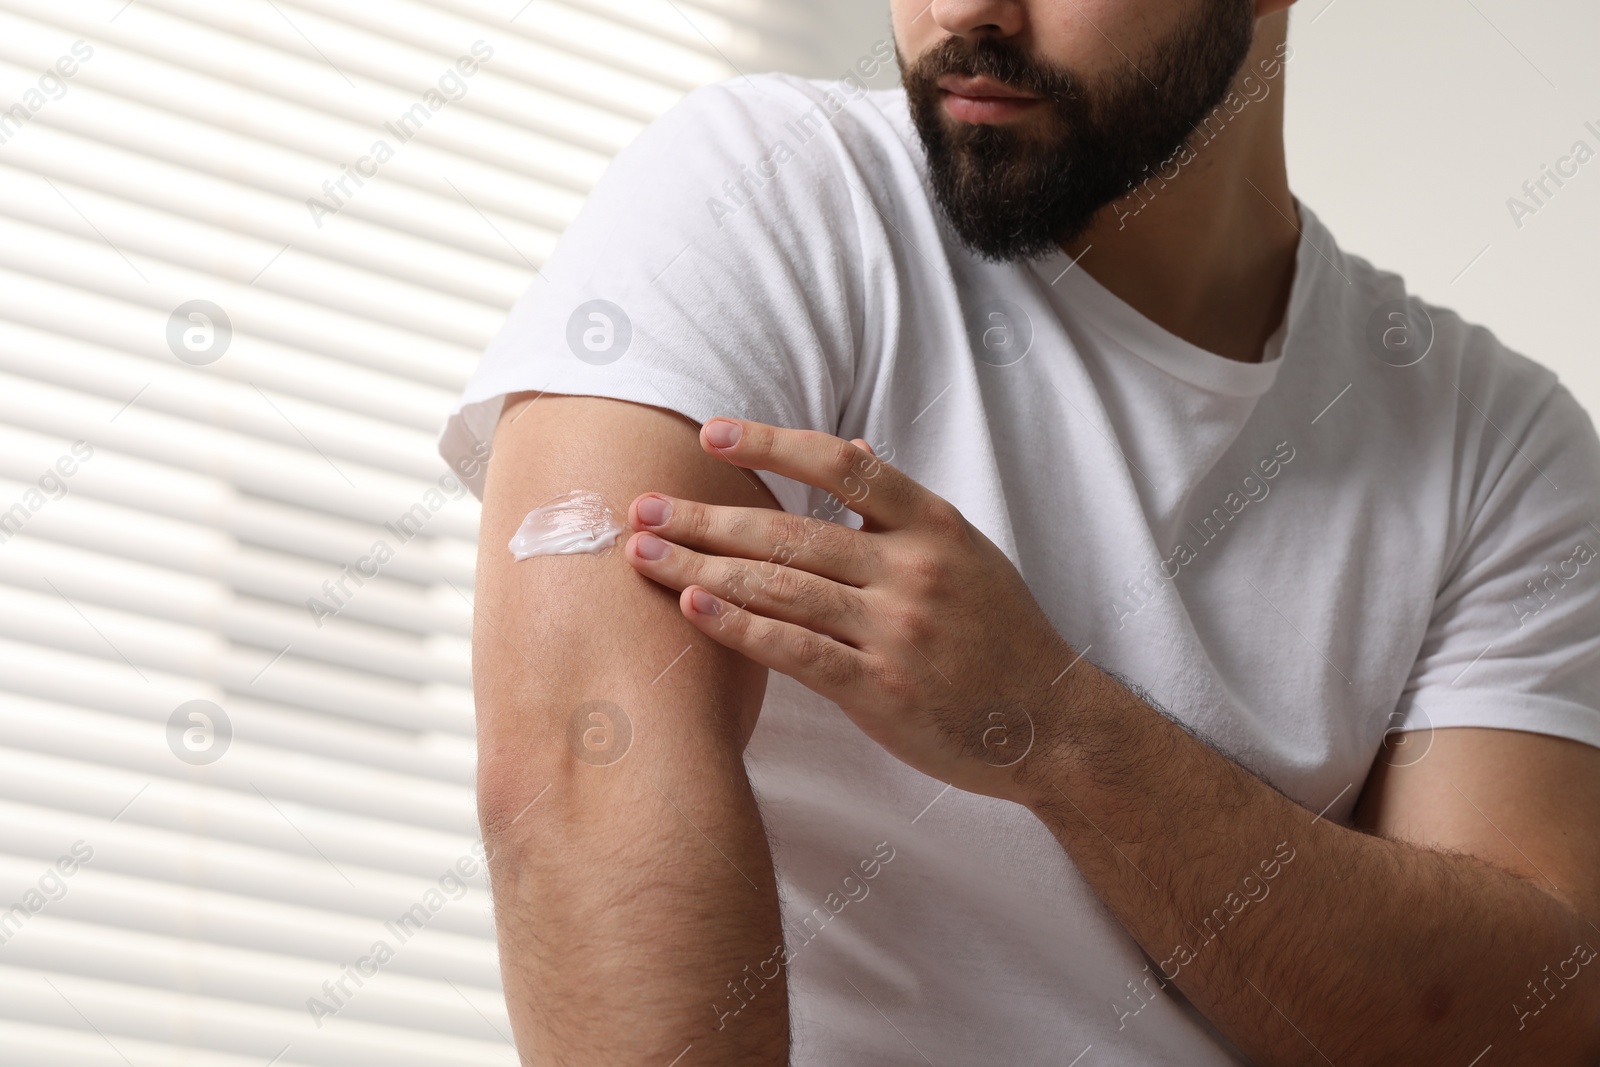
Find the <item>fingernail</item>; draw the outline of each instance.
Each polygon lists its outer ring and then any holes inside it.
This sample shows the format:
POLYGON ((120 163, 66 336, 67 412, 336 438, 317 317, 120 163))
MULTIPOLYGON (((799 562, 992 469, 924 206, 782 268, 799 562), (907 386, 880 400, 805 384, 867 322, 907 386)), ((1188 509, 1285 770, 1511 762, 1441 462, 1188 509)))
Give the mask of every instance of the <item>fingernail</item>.
POLYGON ((668 542, 651 534, 646 533, 639 536, 636 542, 636 552, 641 558, 654 561, 664 558, 672 548, 668 542))
POLYGON ((715 616, 720 614, 722 605, 719 600, 704 590, 694 589, 690 596, 692 606, 697 613, 709 616, 715 616))
POLYGON ((724 420, 714 420, 707 423, 705 427, 705 435, 708 442, 714 447, 723 449, 732 448, 739 442, 742 432, 741 428, 738 424, 724 420))
POLYGON ((640 498, 636 509, 639 520, 645 525, 658 527, 666 524, 672 515, 672 504, 664 498, 652 495, 640 498))

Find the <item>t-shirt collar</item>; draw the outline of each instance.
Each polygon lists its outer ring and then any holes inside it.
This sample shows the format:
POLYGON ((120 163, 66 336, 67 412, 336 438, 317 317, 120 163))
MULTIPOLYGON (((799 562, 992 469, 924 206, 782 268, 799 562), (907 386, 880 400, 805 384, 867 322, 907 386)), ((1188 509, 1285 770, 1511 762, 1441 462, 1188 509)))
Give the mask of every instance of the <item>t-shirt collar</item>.
POLYGON ((1185 340, 1158 325, 1104 287, 1062 250, 1030 264, 1056 305, 1072 324, 1093 329, 1098 339, 1149 362, 1166 373, 1199 388, 1226 395, 1259 396, 1269 391, 1284 363, 1297 349, 1297 331, 1310 297, 1320 279, 1323 248, 1332 248, 1332 241, 1312 211, 1296 199, 1301 225, 1295 276, 1285 317, 1266 345, 1262 362, 1247 363, 1217 355, 1185 340))

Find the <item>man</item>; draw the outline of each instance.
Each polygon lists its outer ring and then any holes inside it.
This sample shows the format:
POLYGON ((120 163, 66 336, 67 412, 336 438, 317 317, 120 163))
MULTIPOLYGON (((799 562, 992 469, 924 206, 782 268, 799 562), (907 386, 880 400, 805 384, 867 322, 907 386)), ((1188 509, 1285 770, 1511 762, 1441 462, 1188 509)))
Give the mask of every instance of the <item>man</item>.
MULTIPOLYGON (((491 350, 442 441, 451 461, 490 438, 475 634, 482 816, 492 867, 507 999, 524 1062, 576 1064, 1580 1064, 1600 1058, 1600 445, 1586 416, 1551 374, 1341 249, 1287 186, 1282 136, 1288 0, 895 0, 893 19, 904 92, 764 75, 697 91, 623 153, 491 350), (529 513, 576 490, 598 495, 627 525, 618 549, 514 559, 505 546, 529 513)), ((567 548, 606 544, 603 507, 592 499, 567 548)))

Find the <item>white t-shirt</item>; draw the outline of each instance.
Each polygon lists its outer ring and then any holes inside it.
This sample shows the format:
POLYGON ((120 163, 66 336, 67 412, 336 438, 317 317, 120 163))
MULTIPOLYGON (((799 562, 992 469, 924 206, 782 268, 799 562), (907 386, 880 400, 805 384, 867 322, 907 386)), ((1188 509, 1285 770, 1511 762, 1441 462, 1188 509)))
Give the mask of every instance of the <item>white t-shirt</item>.
MULTIPOLYGON (((1600 744, 1600 448, 1588 417, 1549 371, 1503 348, 1489 332, 1406 296, 1400 279, 1343 252, 1307 208, 1288 318, 1261 364, 1228 361, 1177 338, 1132 310, 1062 254, 1035 264, 986 264, 961 248, 934 205, 904 95, 774 75, 739 79, 694 92, 621 154, 487 353, 440 443, 452 464, 491 433, 506 392, 532 390, 611 397, 671 408, 699 422, 723 414, 868 439, 899 468, 954 503, 1010 557, 1063 637, 1311 811, 1347 821, 1387 728, 1469 726, 1519 729, 1600 744)), ((790 947, 795 1065, 814 1067, 940 1064, 1068 1064, 1091 1044, 1093 1065, 1229 1065, 1243 1059, 1172 987, 1150 994, 1146 958, 1042 825, 1022 807, 946 788, 898 762, 859 733, 836 706, 774 673, 747 760, 776 853, 790 947)), ((785 510, 830 514, 821 492, 763 473, 785 510)), ((1272 857, 1241 857, 1241 878, 1272 857)), ((1219 905, 1239 882, 1216 886, 1219 905)))

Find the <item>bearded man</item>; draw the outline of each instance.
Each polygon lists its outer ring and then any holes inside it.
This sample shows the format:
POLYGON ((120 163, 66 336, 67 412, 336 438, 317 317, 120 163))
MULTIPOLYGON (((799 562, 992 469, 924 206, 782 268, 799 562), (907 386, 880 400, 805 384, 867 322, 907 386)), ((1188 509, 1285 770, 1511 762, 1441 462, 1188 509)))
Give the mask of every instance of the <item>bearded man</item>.
POLYGON ((893 0, 893 33, 840 82, 753 75, 694 92, 621 154, 489 351, 440 442, 453 464, 494 446, 486 480, 475 633, 481 796, 508 1003, 524 1063, 838 1065, 1582 1064, 1600 1055, 1600 444, 1586 415, 1551 373, 1346 251, 1289 188, 1283 145, 1288 0, 893 0), (859 79, 898 59, 903 89, 866 92, 859 79))

